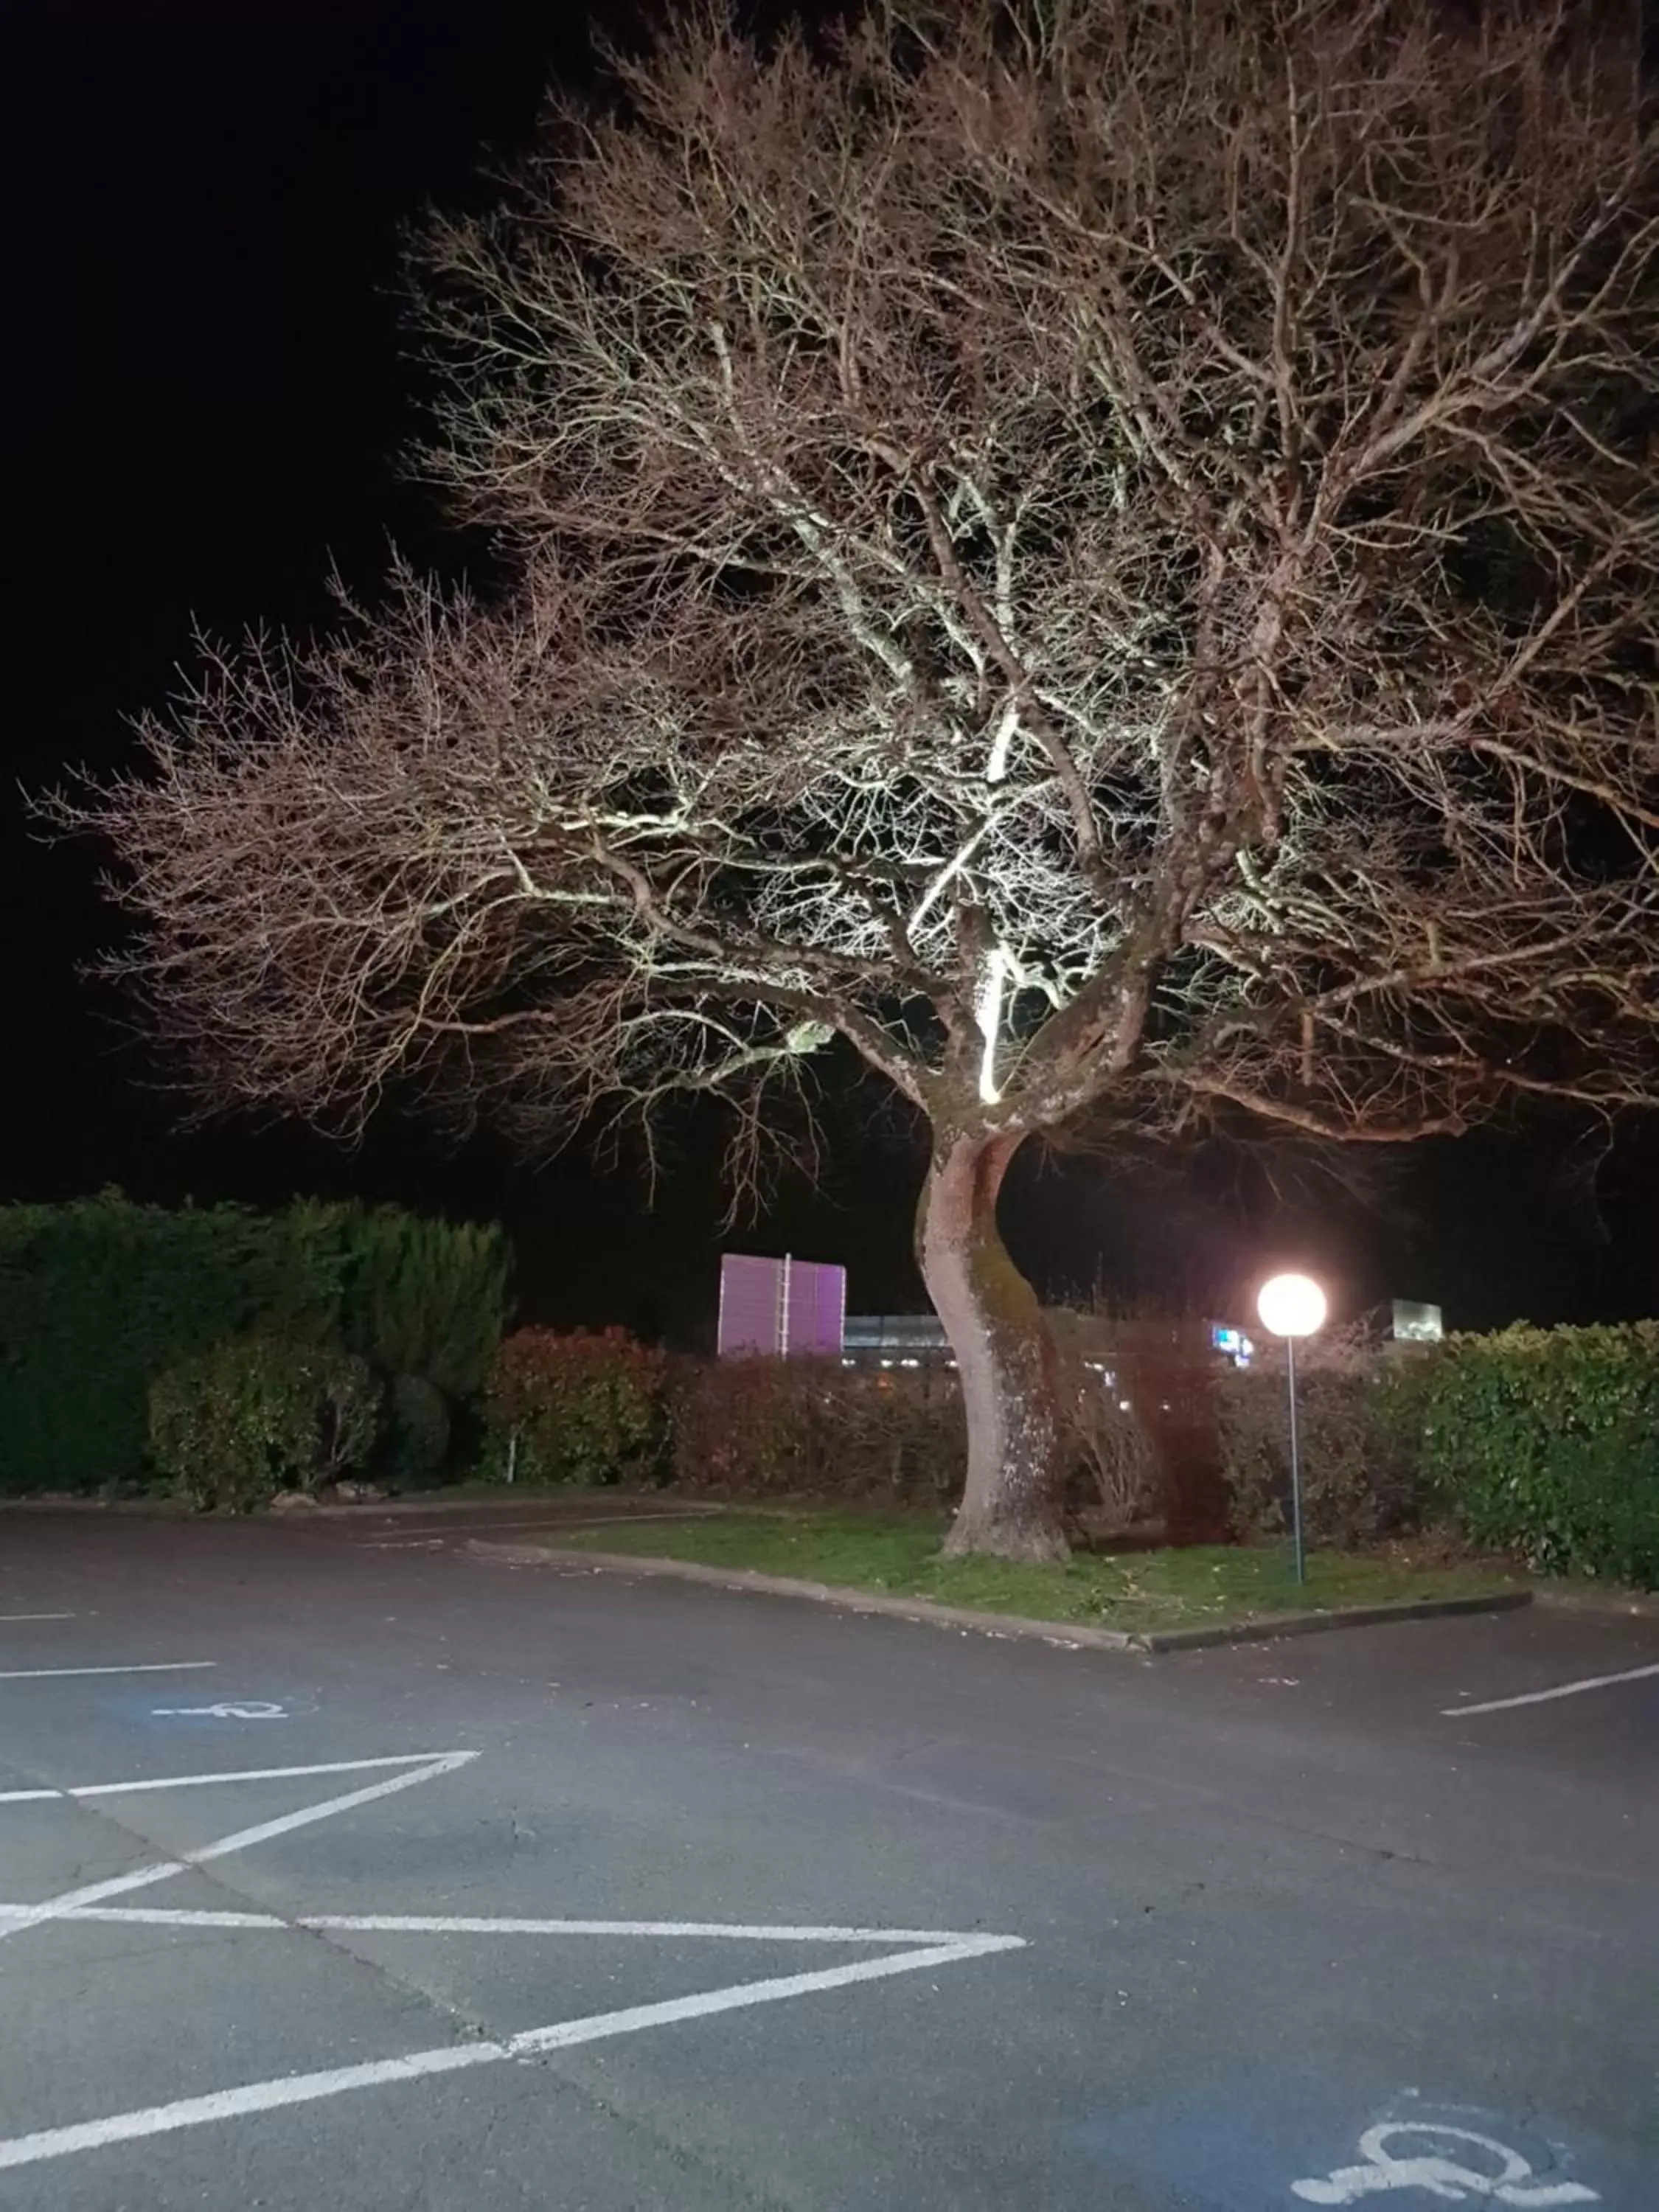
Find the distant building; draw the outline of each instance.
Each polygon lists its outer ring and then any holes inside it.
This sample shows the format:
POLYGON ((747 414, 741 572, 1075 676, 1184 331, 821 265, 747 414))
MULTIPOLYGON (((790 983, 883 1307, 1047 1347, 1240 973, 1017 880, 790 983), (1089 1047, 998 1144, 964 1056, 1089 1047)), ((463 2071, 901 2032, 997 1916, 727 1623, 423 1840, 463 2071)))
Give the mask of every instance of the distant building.
POLYGON ((1413 1343, 1436 1343, 1443 1340, 1443 1322, 1442 1310, 1438 1304, 1396 1298, 1392 1303, 1392 1335, 1396 1341, 1413 1343))
POLYGON ((919 1367, 953 1366, 955 1363, 942 1323, 933 1314, 848 1315, 844 1322, 842 1352, 844 1363, 858 1366, 919 1367))

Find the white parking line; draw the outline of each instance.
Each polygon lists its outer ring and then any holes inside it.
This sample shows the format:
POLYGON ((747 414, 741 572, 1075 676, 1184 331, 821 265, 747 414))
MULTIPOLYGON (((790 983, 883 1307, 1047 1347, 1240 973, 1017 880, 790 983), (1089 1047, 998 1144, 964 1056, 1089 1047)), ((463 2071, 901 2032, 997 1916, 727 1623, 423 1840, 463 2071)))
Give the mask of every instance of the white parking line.
POLYGON ((418 1765, 429 1766, 451 1755, 423 1753, 360 1759, 143 1778, 97 1784, 33 1789, 0 1792, 0 1804, 51 1802, 209 1786, 216 1784, 297 1778, 418 1765))
POLYGON ((77 1617, 73 1612, 44 1612, 0 1615, 0 1625, 73 1620, 77 1617))
POLYGON ((1581 1679, 1540 1691, 1507 1698, 1442 1709, 1442 1717, 1455 1717, 1498 1711, 1549 1702, 1634 1680, 1659 1676, 1659 1662, 1604 1675, 1581 1679))
POLYGON ((62 1893, 0 1922, 0 1942, 32 1926, 65 1917, 76 1908, 102 1904, 106 1899, 157 1883, 191 1867, 198 1867, 457 1770, 477 1756, 471 1751, 441 1755, 422 1766, 410 1768, 368 1786, 234 1832, 173 1858, 62 1893))
POLYGON ((479 1754, 460 1750, 297 1766, 243 1770, 8 1793, 0 1802, 15 1803, 393 1768, 371 1784, 222 1837, 177 1856, 31 1905, 0 1905, 0 1939, 50 1919, 188 1928, 443 1936, 586 1936, 812 1944, 880 1944, 885 1954, 795 1974, 737 1984, 669 2000, 558 2022, 507 2038, 473 2039, 382 2060, 271 2079, 0 2141, 0 2168, 20 2166, 184 2129, 489 2063, 533 2059, 555 2050, 854 1984, 921 1972, 1023 1948, 1024 1938, 991 1934, 848 1926, 366 1914, 282 1915, 109 1905, 111 1899, 464 1767, 479 1754))
MULTIPOLYGON (((961 1931, 784 1924, 524 1918, 514 1917, 305 1914, 295 1917, 237 1911, 88 1905, 64 1909, 53 1917, 75 1921, 238 1930, 389 1933, 644 1937, 808 1944, 954 1945, 979 1940, 961 1931)), ((33 1907, 0 1903, 0 1920, 26 1917, 33 1907)))
POLYGON ((287 2076, 0 2142, 0 2168, 17 2166, 237 2117, 329 2099, 343 2094, 501 2062, 536 2057, 552 2051, 872 1980, 927 1970, 1024 1946, 1022 1937, 999 1936, 965 1936, 951 1942, 805 1973, 744 1983, 703 1993, 552 2024, 499 2041, 486 2039, 410 2053, 402 2057, 302 2075, 287 2076))
POLYGON ((130 1674, 198 1670, 216 1668, 218 1662, 203 1661, 28 1669, 0 1672, 0 1681, 130 1674))

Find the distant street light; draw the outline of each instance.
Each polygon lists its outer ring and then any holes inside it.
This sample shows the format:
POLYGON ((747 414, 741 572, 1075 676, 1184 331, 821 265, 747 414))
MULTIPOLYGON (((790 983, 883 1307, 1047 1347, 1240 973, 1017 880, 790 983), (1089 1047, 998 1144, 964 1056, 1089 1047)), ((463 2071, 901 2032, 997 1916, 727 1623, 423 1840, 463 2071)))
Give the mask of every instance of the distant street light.
POLYGON ((1304 1584, 1306 1578, 1304 1539, 1294 1341, 1316 1333, 1327 1317, 1328 1302, 1322 1286, 1310 1277, 1296 1273, 1285 1273, 1269 1278, 1258 1292, 1257 1312, 1265 1328, 1285 1340, 1286 1351, 1296 1579, 1304 1584))

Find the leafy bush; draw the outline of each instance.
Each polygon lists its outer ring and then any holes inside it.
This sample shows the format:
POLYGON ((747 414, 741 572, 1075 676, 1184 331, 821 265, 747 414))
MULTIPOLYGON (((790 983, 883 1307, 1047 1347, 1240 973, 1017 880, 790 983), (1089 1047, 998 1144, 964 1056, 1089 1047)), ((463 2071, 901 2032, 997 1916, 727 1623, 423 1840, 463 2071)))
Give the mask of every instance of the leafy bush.
POLYGON ((1155 1503, 1159 1486, 1158 1467, 1151 1438, 1132 1409, 1126 1411, 1118 1370, 1117 1340, 1110 1316, 1060 1309, 1047 1316, 1056 1351, 1060 1401, 1070 1459, 1067 1502, 1073 1510, 1117 1528, 1139 1519, 1155 1503))
MULTIPOLYGON (((1304 1531, 1310 1540, 1347 1547, 1371 1543, 1417 1524, 1421 1505, 1419 1424, 1420 1374, 1414 1362, 1375 1358, 1298 1369, 1297 1401, 1304 1531)), ((1264 1365, 1223 1376, 1216 1390, 1224 1460, 1237 1531, 1246 1536, 1277 1536, 1291 1523, 1288 1405, 1284 1358, 1270 1353, 1264 1365)))
POLYGON ((419 1374, 394 1374, 386 1396, 386 1419, 383 1458, 385 1473, 394 1484, 419 1486, 434 1481, 448 1453, 452 1428, 448 1403, 436 1385, 419 1374))
POLYGON ((1174 1543, 1224 1540, 1229 1516, 1213 1401, 1215 1364, 1206 1326, 1186 1316, 1109 1310, 1098 1304, 1091 1309, 1052 1309, 1047 1316, 1057 1353, 1062 1414, 1071 1462, 1066 1502, 1100 1533, 1158 1514, 1174 1543))
POLYGON ((1108 1386, 1099 1374, 1063 1372, 1062 1412, 1071 1457, 1066 1498, 1094 1525, 1111 1529, 1127 1528, 1155 1510, 1161 1487, 1159 1465, 1151 1438, 1133 1410, 1124 1412, 1115 1384, 1108 1386))
POLYGON ((328 1347, 252 1335, 225 1340, 173 1366, 156 1378, 149 1391, 149 1441, 155 1463, 198 1508, 248 1510, 285 1488, 312 1489, 365 1462, 375 1440, 381 1388, 364 1361, 328 1347))
POLYGON ((0 1206, 0 1491, 84 1488, 143 1480, 146 1472, 147 1393, 154 1376, 223 1339, 252 1333, 293 1343, 344 1345, 386 1375, 411 1373, 457 1396, 477 1391, 501 1332, 507 1255, 498 1231, 426 1221, 393 1209, 302 1203, 270 1215, 233 1206, 166 1210, 108 1194, 65 1205, 0 1206))
POLYGON ((380 1424, 384 1392, 382 1382, 362 1359, 332 1347, 301 1346, 296 1365, 310 1385, 315 1419, 314 1439, 308 1468, 297 1470, 301 1486, 313 1489, 364 1467, 373 1451, 380 1424))
POLYGON ((1452 1337, 1425 1367, 1424 1414, 1425 1464, 1435 1498, 1477 1545, 1516 1548, 1539 1571, 1611 1577, 1659 1588, 1659 1323, 1541 1330, 1521 1326, 1494 1335, 1452 1337))
POLYGON ((495 1224, 452 1224, 383 1206, 340 1210, 344 1255, 339 1328, 344 1341, 387 1381, 387 1422, 379 1470, 395 1486, 426 1486, 437 1480, 449 1454, 457 1413, 481 1391, 502 1334, 511 1260, 505 1238, 495 1224))
POLYGON ((467 1398, 482 1389, 501 1336, 507 1293, 510 1258, 505 1239, 495 1224, 452 1224, 385 1207, 343 1210, 343 1265, 341 1329, 344 1342, 384 1375, 419 1377, 448 1398, 467 1398))
POLYGON ((489 1463, 502 1472, 510 1440, 518 1479, 580 1485, 605 1485, 640 1477, 654 1470, 662 1436, 664 1358, 617 1329, 566 1334, 525 1328, 504 1339, 490 1367, 486 1392, 487 1415, 493 1443, 489 1463))
POLYGON ((823 1458, 821 1399, 825 1387, 837 1387, 842 1371, 837 1362, 832 1377, 829 1361, 755 1358, 678 1360, 672 1366, 668 1399, 672 1480, 682 1487, 725 1493, 799 1495, 813 1491, 823 1458))
POLYGON ((948 1503, 960 1494, 965 1461, 965 1433, 957 1377, 946 1370, 850 1370, 836 1360, 758 1358, 676 1363, 670 1374, 669 1411, 673 1478, 679 1486, 732 1494, 787 1494, 872 1498, 930 1504, 948 1503))
POLYGON ((138 1480, 145 1474, 146 1395, 150 1380, 165 1367, 228 1334, 261 1325, 304 1337, 328 1310, 333 1288, 316 1237, 314 1209, 266 1218, 234 1206, 166 1211, 108 1193, 66 1205, 0 1207, 0 1490, 70 1489, 138 1480))

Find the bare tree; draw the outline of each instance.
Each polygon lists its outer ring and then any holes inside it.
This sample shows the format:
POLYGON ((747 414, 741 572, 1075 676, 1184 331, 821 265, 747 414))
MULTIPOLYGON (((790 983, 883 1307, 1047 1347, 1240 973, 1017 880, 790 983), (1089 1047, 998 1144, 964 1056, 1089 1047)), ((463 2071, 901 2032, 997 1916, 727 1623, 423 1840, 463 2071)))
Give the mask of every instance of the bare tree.
POLYGON ((1241 1110, 1306 1133, 1383 1142, 1449 1131, 1521 1093, 1613 1108, 1654 1101, 1659 783, 1656 162, 1633 48, 1578 5, 1443 9, 1395 0, 882 0, 842 45, 754 47, 701 13, 626 64, 605 114, 559 112, 492 218, 439 224, 423 257, 424 311, 449 380, 429 465, 512 562, 514 588, 481 605, 401 579, 389 602, 320 649, 251 646, 219 658, 180 709, 145 726, 142 769, 70 810, 112 838, 143 933, 128 965, 211 1100, 352 1117, 397 1083, 570 1127, 611 1103, 721 1093, 750 1139, 828 1053, 849 1048, 932 1128, 918 1253, 963 1371, 971 1456, 953 1549, 1059 1553, 1053 1348, 997 1230, 998 1187, 1022 1143, 1090 1114, 1159 1130, 1241 1110))

